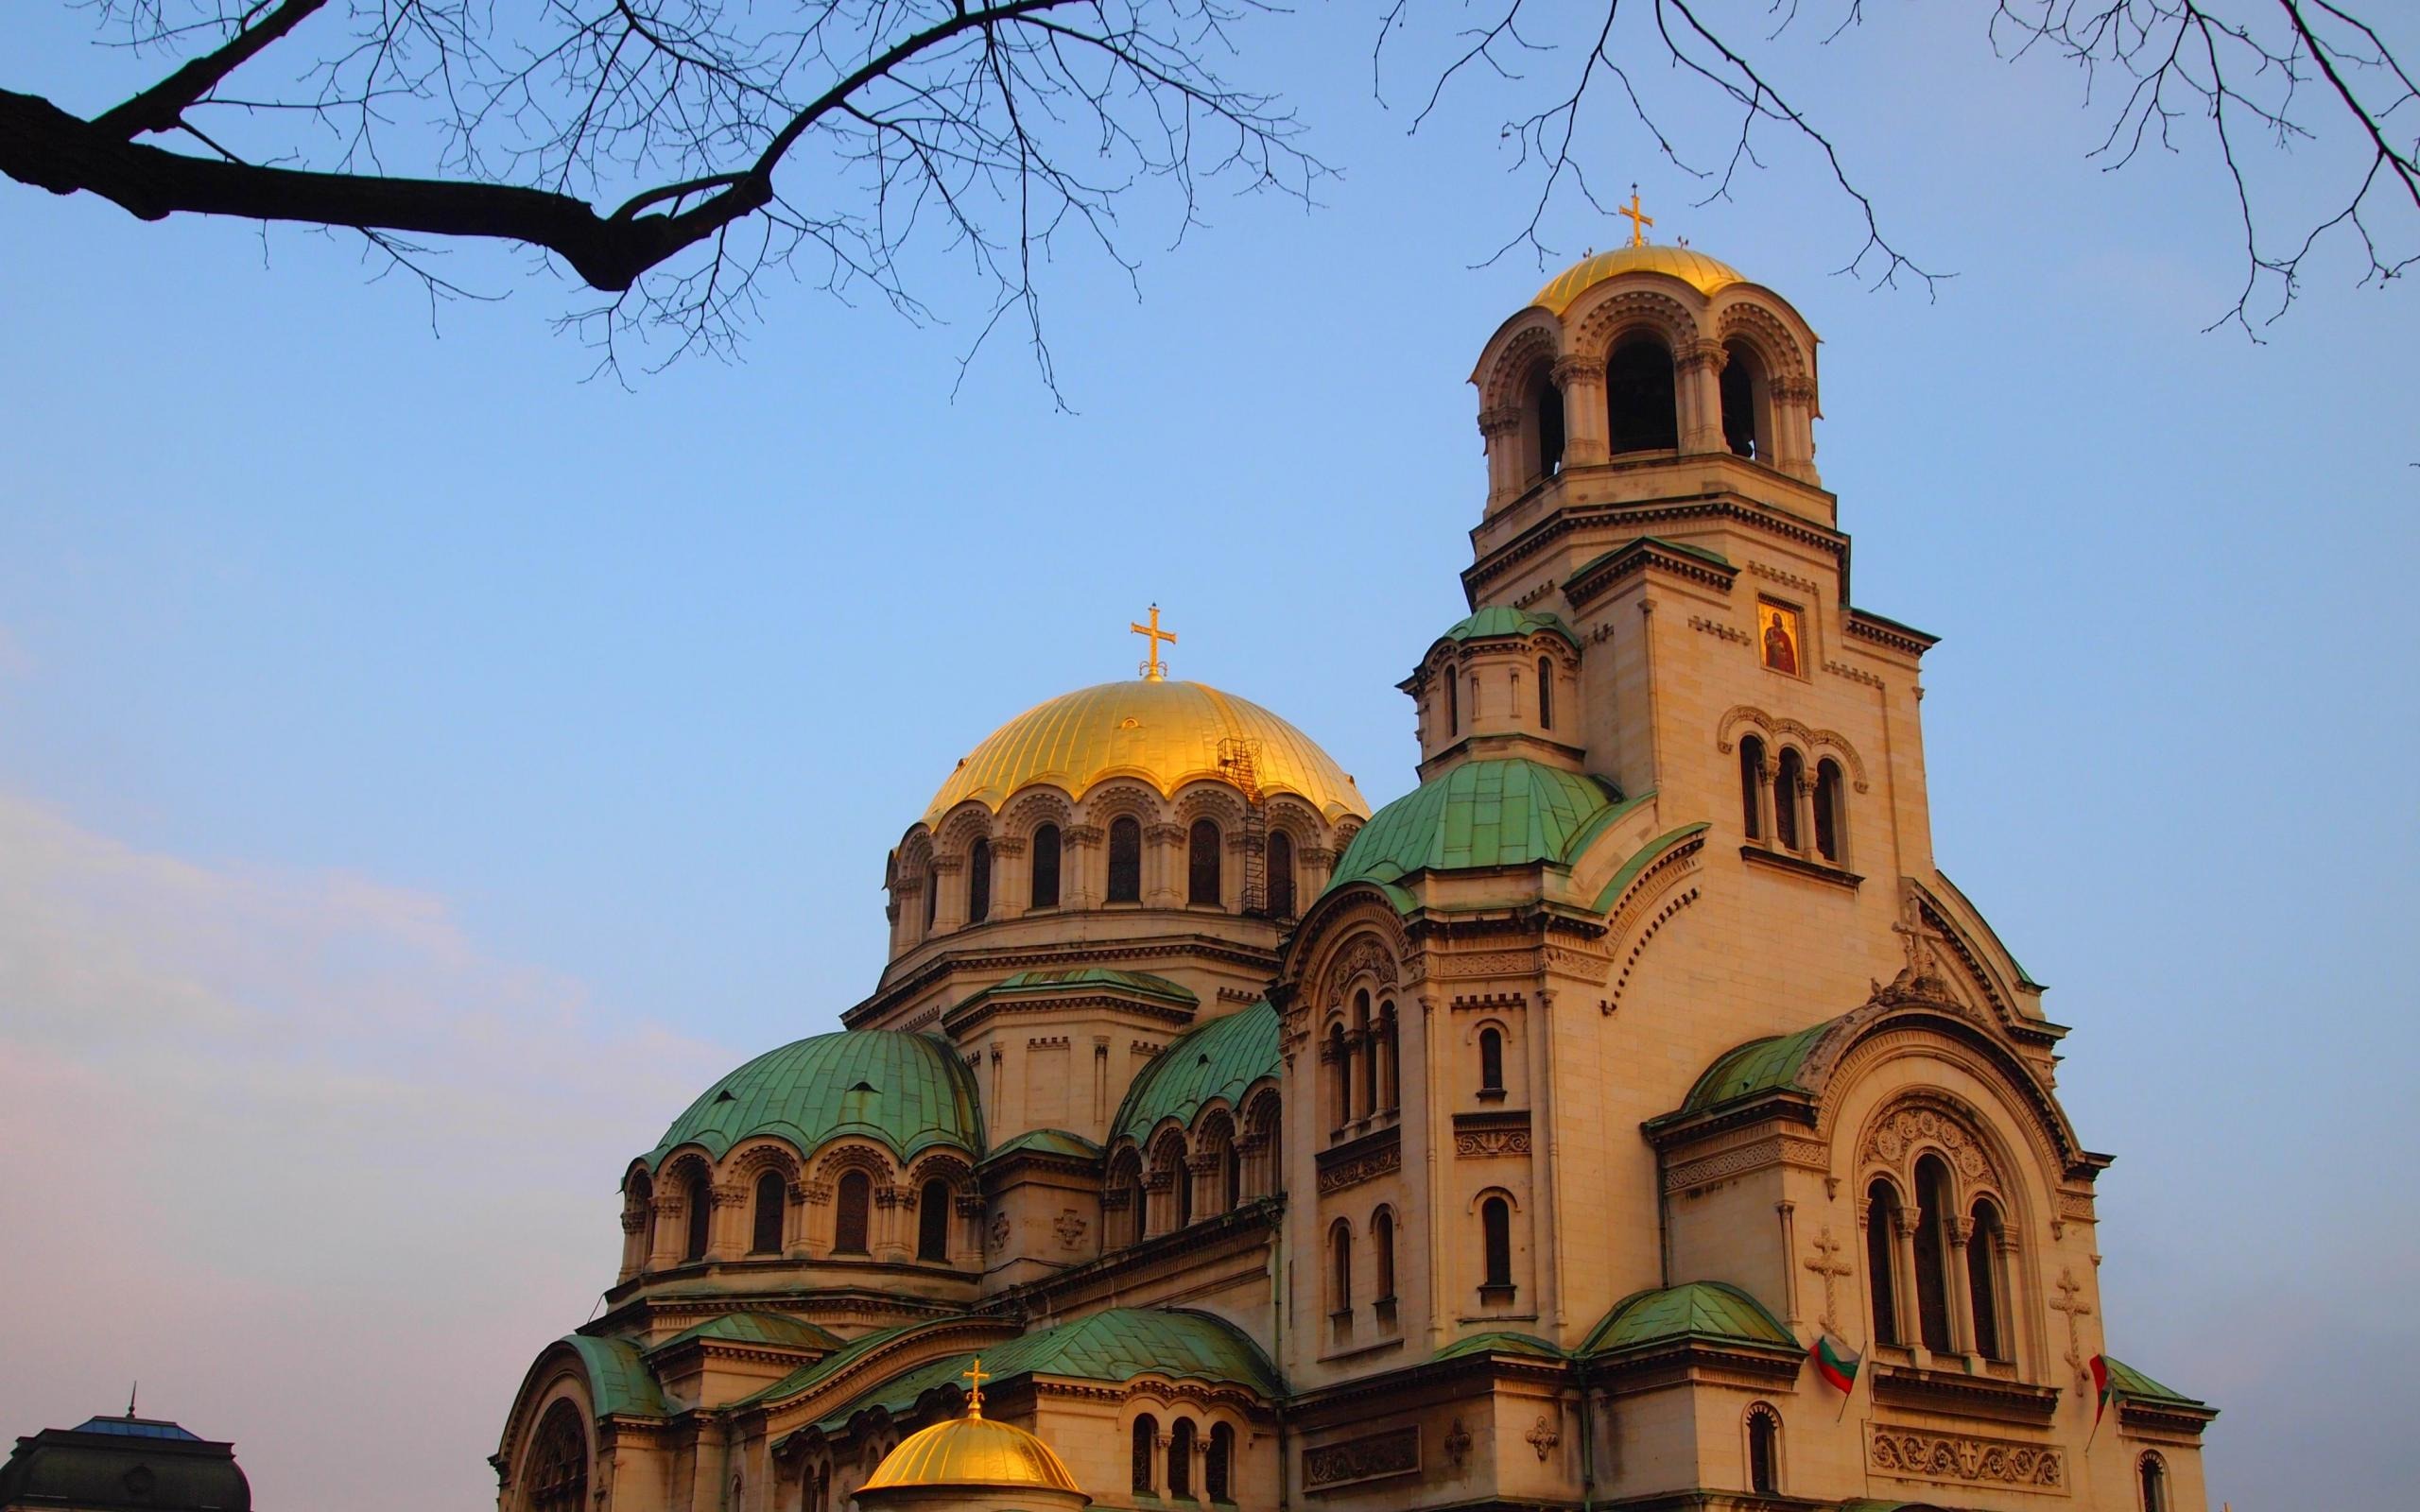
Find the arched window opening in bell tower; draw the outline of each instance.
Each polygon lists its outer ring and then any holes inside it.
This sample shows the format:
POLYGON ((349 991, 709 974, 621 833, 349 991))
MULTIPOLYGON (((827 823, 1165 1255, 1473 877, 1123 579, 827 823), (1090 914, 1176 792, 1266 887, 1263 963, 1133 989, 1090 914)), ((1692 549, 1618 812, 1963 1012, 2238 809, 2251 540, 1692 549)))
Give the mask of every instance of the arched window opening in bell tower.
POLYGON ((1966 1246, 1969 1292, 1977 1354, 1993 1361, 2006 1361, 2000 1323, 2001 1291, 1998 1267, 2004 1229, 1996 1206, 1987 1198, 1979 1198, 1972 1209, 1972 1225, 1966 1246))
POLYGON ((1761 815, 1765 749, 1764 742, 1756 736, 1746 736, 1738 744, 1740 781, 1742 797, 1744 833, 1749 840, 1760 840, 1762 833, 1761 815))
POLYGON ((948 1258, 947 1231, 951 1194, 948 1185, 942 1180, 935 1179, 925 1182, 919 1195, 918 1211, 919 1226, 918 1260, 927 1262, 946 1262, 948 1258))
POLYGON ((968 863, 968 923, 979 923, 986 919, 990 911, 993 850, 989 838, 977 838, 971 847, 968 863))
POLYGON ((1537 692, 1538 719, 1541 730, 1550 731, 1553 728, 1552 662, 1549 657, 1540 657, 1537 663, 1538 685, 1537 692))
POLYGON ((786 1203, 786 1181, 779 1172, 768 1170, 760 1175, 755 1182, 751 1252, 754 1254, 777 1254, 782 1250, 786 1203))
POLYGON ((1631 336, 1615 349, 1608 363, 1607 382, 1610 451, 1616 455, 1653 450, 1672 450, 1678 447, 1676 384, 1671 352, 1663 341, 1649 335, 1631 336))
POLYGON ((1895 1345, 1901 1342, 1897 1314, 1894 1255, 1894 1233, 1898 1210, 1897 1192, 1887 1179, 1876 1178, 1868 1189, 1865 1246, 1872 1332, 1877 1342, 1895 1345))
POLYGON ((1750 1488, 1753 1494, 1768 1496, 1778 1495, 1780 1432, 1779 1415, 1769 1405, 1759 1402, 1750 1408, 1748 1418, 1750 1488))
POLYGON ((1188 904, 1217 906, 1221 903, 1221 875, 1220 834, 1216 823, 1206 818, 1196 821, 1190 828, 1188 838, 1188 904))
POLYGON ((1927 1349, 1945 1355, 1953 1351, 1945 1230, 1950 1221, 1948 1167, 1937 1157, 1927 1154, 1916 1163, 1918 1210, 1913 1246, 1920 1338, 1927 1349))
POLYGON ((1560 471, 1565 447, 1565 418, 1564 394, 1542 370, 1533 386, 1530 407, 1534 420, 1537 447, 1535 475, 1541 478, 1555 476, 1560 471))
POLYGON ((1748 344, 1735 340, 1724 345, 1725 361, 1719 381, 1722 428, 1726 447, 1735 455, 1768 463, 1772 461, 1769 386, 1762 361, 1748 344))
POLYGON ((1140 821, 1130 816, 1114 819, 1109 829, 1107 902, 1140 902, 1142 839, 1140 821))
POLYGON ((871 1178, 863 1170, 850 1170, 842 1175, 837 1186, 833 1251, 837 1254, 867 1254, 872 1192, 871 1178))
POLYGON ((1816 850, 1823 860, 1838 863, 1841 860, 1841 836, 1843 814, 1842 771, 1837 763, 1827 758, 1819 762, 1813 794, 1813 814, 1816 850))
POLYGON ((1031 840, 1031 870, 1030 908, 1038 909, 1058 907, 1060 901, 1062 845, 1061 831, 1056 824, 1046 823, 1035 831, 1031 840))
POLYGON ((1802 850, 1798 812, 1799 790, 1804 779, 1804 759, 1797 750, 1785 747, 1778 761, 1773 798, 1774 832, 1781 845, 1791 850, 1802 850))
POLYGON ((1296 909, 1295 872, 1295 857, 1292 838, 1283 830, 1274 830, 1270 833, 1267 842, 1268 907, 1270 917, 1280 919, 1293 919, 1296 909))

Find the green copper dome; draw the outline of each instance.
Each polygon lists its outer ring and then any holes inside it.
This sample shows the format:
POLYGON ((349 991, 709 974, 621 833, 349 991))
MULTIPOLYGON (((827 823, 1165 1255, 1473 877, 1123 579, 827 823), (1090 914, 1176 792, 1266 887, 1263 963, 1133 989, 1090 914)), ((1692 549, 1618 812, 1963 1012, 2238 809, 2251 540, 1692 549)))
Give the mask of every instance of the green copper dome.
POLYGON ((1255 1081, 1277 1075, 1280 1068, 1278 1012, 1265 1000, 1188 1030, 1148 1064, 1134 1079, 1118 1111, 1111 1138, 1145 1139, 1166 1117, 1188 1125, 1201 1108, 1217 1098, 1234 1107, 1255 1081))
POLYGON ((1491 606, 1479 610, 1450 627, 1439 639, 1463 643, 1473 640, 1504 637, 1524 637, 1541 631, 1550 632, 1561 636, 1577 648, 1579 640, 1564 621, 1553 613, 1518 609, 1508 606, 1491 606))
POLYGON ((1625 810, 1620 795, 1604 781, 1519 757, 1465 761, 1383 807, 1356 836, 1334 871, 1327 891, 1364 880, 1387 887, 1401 908, 1409 899, 1393 885, 1415 872, 1516 867, 1544 862, 1567 866, 1606 823, 1625 810))
POLYGON ((867 1030, 828 1034, 795 1041, 754 1058, 719 1080, 676 1119, 647 1160, 651 1168, 680 1144, 697 1143, 717 1160, 744 1139, 764 1134, 786 1139, 807 1153, 840 1134, 859 1134, 884 1144, 904 1161, 935 1144, 952 1144, 978 1157, 982 1149, 981 1120, 974 1076, 942 1041, 918 1034, 867 1030))

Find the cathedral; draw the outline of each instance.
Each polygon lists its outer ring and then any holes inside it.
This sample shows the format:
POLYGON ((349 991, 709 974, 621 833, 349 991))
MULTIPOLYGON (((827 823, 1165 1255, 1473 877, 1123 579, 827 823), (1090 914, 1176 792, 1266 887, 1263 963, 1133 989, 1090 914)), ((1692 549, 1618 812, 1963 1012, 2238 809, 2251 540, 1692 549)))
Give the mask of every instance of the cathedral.
POLYGON ((1926 633, 1853 604, 1850 541, 1815 466, 1819 339, 1787 301, 1703 253, 1637 237, 1561 273, 1485 341, 1473 374, 1487 474, 1460 619, 1409 659, 1419 785, 1378 809, 1298 726, 1236 694, 1168 677, 1156 609, 1140 677, 1061 695, 1009 720, 959 762, 887 858, 889 964, 839 1030, 770 1049, 708 1088, 622 1170, 619 1271, 596 1315, 539 1353, 514 1399, 494 1457, 501 1512, 774 1512, 1617 1508, 2201 1512, 2206 1405, 2105 1354, 2095 1181, 2111 1159, 2083 1144, 2055 1089, 2063 1037, 2035 983, 1933 858, 1920 709, 1926 633))

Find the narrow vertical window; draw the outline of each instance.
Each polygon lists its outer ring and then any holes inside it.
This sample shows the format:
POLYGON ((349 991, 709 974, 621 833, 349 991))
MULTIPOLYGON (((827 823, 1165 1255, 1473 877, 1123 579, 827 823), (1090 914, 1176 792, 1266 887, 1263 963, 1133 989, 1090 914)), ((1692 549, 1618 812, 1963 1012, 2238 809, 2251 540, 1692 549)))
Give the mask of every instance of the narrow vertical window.
POLYGON ((1204 1470, 1204 1496, 1212 1503, 1232 1503, 1232 1466, 1235 1435, 1233 1428, 1224 1423, 1217 1423, 1210 1430, 1204 1470))
POLYGON ((1937 1157, 1927 1155, 1916 1165, 1917 1211, 1913 1245, 1920 1340, 1927 1349, 1945 1354, 1953 1349, 1945 1261, 1945 1228, 1951 1216, 1947 1206, 1949 1180, 1946 1167, 1937 1157))
POLYGON ((1505 1089, 1503 1077, 1503 1041, 1501 1032, 1492 1026, 1481 1030, 1478 1037, 1481 1079, 1479 1091, 1483 1093, 1501 1094, 1505 1089))
POLYGON ((1502 1196, 1489 1196, 1481 1205, 1483 1242, 1484 1288, 1491 1292, 1510 1293, 1513 1285, 1512 1277, 1510 1203, 1502 1196))
POLYGON ((919 1233, 918 1259, 928 1262, 946 1262, 948 1258, 947 1229, 951 1198, 950 1189, 944 1181, 935 1179, 924 1183, 919 1195, 919 1233))
POLYGON ((1279 830, 1269 833, 1266 852, 1268 872, 1267 903, 1270 917, 1279 919, 1291 919, 1296 910, 1294 842, 1286 832, 1279 830))
POLYGON ((1217 906, 1222 904, 1220 837, 1218 826, 1212 820, 1201 819, 1191 825, 1188 835, 1188 904, 1217 906))
POLYGON ((1060 904, 1062 835, 1058 825, 1046 823, 1036 830, 1030 842, 1031 865, 1030 907, 1037 909, 1056 907, 1060 904))
POLYGON ((1327 1045, 1332 1098, 1332 1129, 1340 1132, 1351 1120, 1351 1057, 1342 1022, 1331 1024, 1327 1045))
POLYGON ((1376 1046, 1373 1035, 1370 997, 1365 989, 1356 995, 1354 1033, 1358 1052, 1359 1073, 1357 1109, 1358 1117, 1365 1119, 1371 1117, 1377 1108, 1376 1046))
POLYGON ((1550 657, 1540 657, 1537 665, 1538 681, 1537 694, 1538 721, 1542 730, 1550 731, 1553 728, 1552 664, 1550 657))
POLYGON ((1459 674, 1449 669, 1443 678, 1448 734, 1458 734, 1460 730, 1459 674))
POLYGON ((1877 1178, 1869 1188, 1866 1226, 1866 1263, 1873 1337, 1878 1342, 1896 1344, 1900 1342, 1894 1278, 1894 1227, 1898 1205, 1895 1191, 1888 1181, 1877 1178))
POLYGON ((968 906, 967 915, 969 923, 979 923, 986 919, 990 911, 993 852, 989 838, 977 838, 970 849, 968 863, 968 906))
POLYGON ((1966 1247, 1969 1297, 1974 1323, 1976 1351, 1989 1361, 2006 1360, 2001 1338, 1997 1267, 2002 1228, 1996 1206, 1987 1199, 1979 1199, 1973 1210, 1973 1222, 1966 1247))
POLYGON ((1331 1312, 1338 1314, 1349 1314, 1353 1308, 1352 1286, 1352 1238, 1348 1224, 1340 1219, 1331 1228, 1329 1241, 1331 1312))
POLYGON ((1778 1459, 1779 1418, 1772 1408, 1760 1403, 1751 1408, 1748 1422, 1751 1491, 1758 1495, 1771 1496, 1778 1494, 1778 1459))
POLYGON ((1775 834, 1785 848, 1794 850, 1801 849, 1797 804, 1804 773, 1803 758, 1795 748, 1785 747, 1779 757, 1773 796, 1775 834))
POLYGON ((1111 902, 1135 902, 1140 901, 1142 838, 1140 822, 1132 816, 1122 816, 1112 821, 1109 832, 1107 901, 1111 902))
POLYGON ((1766 749, 1761 739, 1752 735, 1741 739, 1738 747, 1744 831, 1748 839, 1754 840, 1762 838, 1761 803, 1766 749))
POLYGON ((1565 444, 1565 410, 1563 393, 1546 373, 1541 372, 1533 391, 1532 407, 1535 418, 1538 448, 1536 474, 1543 477, 1554 476, 1561 469, 1565 444))
POLYGON ((1372 1241, 1374 1268, 1375 1299, 1380 1302, 1392 1302, 1395 1298, 1395 1230, 1393 1217, 1389 1210, 1381 1209, 1372 1218, 1372 1241))
POLYGON ((1147 1414, 1136 1417, 1132 1429, 1132 1464, 1131 1489, 1137 1495, 1152 1495, 1156 1490, 1155 1466, 1158 1426, 1153 1416, 1147 1414))
POLYGON ((1224 1206, 1222 1211, 1233 1211, 1242 1200, 1242 1160, 1231 1139, 1220 1150, 1220 1159, 1224 1206))
POLYGON ((927 863, 922 882, 924 896, 924 929, 928 935, 935 924, 937 916, 939 875, 937 870, 927 863))
POLYGON ((1823 859, 1836 863, 1841 860, 1840 833, 1841 826, 1842 773, 1837 762, 1827 758, 1819 763, 1813 795, 1813 812, 1816 850, 1823 859))
POLYGON ((1171 1499, 1192 1499, 1191 1474, 1196 1440, 1196 1428, 1189 1418, 1178 1418, 1171 1423, 1167 1473, 1167 1495, 1171 1499))
POLYGON ((2156 1453, 2145 1452, 2138 1463, 2138 1477, 2142 1512, 2169 1512, 2169 1506, 2164 1463, 2156 1453))
POLYGON ((1377 1025, 1378 1048, 1383 1054, 1378 1085, 1379 1107, 1390 1113, 1399 1109, 1399 1047, 1395 1008, 1391 999, 1381 1004, 1377 1025))
POLYGON ((872 1188, 871 1177, 863 1170, 852 1170, 843 1174, 838 1184, 836 1199, 834 1252, 840 1254, 867 1254, 872 1188))
POLYGON ((1189 1227, 1194 1220, 1194 1177, 1181 1150, 1173 1162, 1171 1178, 1174 1188, 1176 1215, 1175 1227, 1179 1228, 1189 1227))
POLYGON ((702 1261, 708 1248, 712 1205, 712 1191, 710 1181, 704 1174, 691 1176, 684 1186, 686 1227, 683 1261, 702 1261))
POLYGON ((754 1189, 752 1254, 777 1254, 782 1250, 787 1195, 786 1179, 779 1172, 768 1170, 758 1177, 754 1189))
POLYGON ((638 1267, 645 1269, 653 1263, 656 1235, 656 1215, 653 1198, 652 1182, 643 1171, 633 1176, 630 1184, 627 1200, 629 1208, 640 1215, 641 1240, 638 1255, 638 1267))

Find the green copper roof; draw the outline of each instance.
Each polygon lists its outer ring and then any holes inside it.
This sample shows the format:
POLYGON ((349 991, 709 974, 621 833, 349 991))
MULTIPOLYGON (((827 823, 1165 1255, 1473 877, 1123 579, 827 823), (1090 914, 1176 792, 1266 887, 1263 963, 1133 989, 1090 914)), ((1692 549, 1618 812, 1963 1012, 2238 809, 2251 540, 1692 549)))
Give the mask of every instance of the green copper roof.
POLYGON ((1094 968, 1067 971, 1032 971, 1017 972, 976 996, 1009 993, 1040 992, 1087 987, 1117 988, 1192 1005, 1199 1002, 1196 994, 1174 981, 1150 973, 1094 968))
POLYGON ((744 1312, 722 1314, 684 1330, 648 1351, 650 1356, 694 1339, 722 1340, 737 1344, 760 1344, 801 1349, 834 1349, 841 1346, 839 1338, 825 1329, 807 1321, 780 1314, 744 1312))
POLYGON ((1506 636, 1524 636, 1539 631, 1548 631, 1561 636, 1577 647, 1579 640, 1560 617, 1551 613, 1517 609, 1507 606, 1490 606, 1473 613, 1447 629, 1441 638, 1460 643, 1478 639, 1506 636))
POLYGON ((1497 1331, 1475 1334, 1450 1344, 1439 1349, 1432 1358, 1439 1361, 1483 1353, 1519 1353, 1556 1359, 1564 1358, 1564 1352, 1549 1342, 1530 1334, 1497 1331))
MULTIPOLYGON (((1616 873, 1599 892, 1595 905, 1599 913, 1608 913, 1616 905, 1623 893, 1650 864, 1680 842, 1710 828, 1708 823, 1702 821, 1674 829, 1647 842, 1616 873)), ((1642 795, 1640 801, 1653 794, 1642 795)))
POLYGON ((2162 1384, 2139 1371, 2115 1359, 2104 1356, 2112 1389, 2119 1397, 2135 1400, 2169 1402, 2199 1407, 2206 1404, 2162 1384))
POLYGON ((717 1159, 739 1141, 757 1134, 785 1137, 804 1152, 845 1132, 880 1141, 904 1160, 935 1144, 954 1144, 977 1154, 982 1149, 980 1115, 973 1075, 942 1041, 917 1034, 867 1030, 835 1033, 802 1040, 756 1057, 717 1082, 673 1123, 648 1159, 651 1167, 678 1145, 696 1142, 717 1159))
POLYGON ((1098 1160, 1102 1148, 1086 1138, 1066 1130, 1055 1128, 1037 1128, 1026 1131, 994 1147, 988 1159, 994 1161, 1017 1153, 1028 1152, 1081 1160, 1098 1160))
POLYGON ((856 1338, 829 1355, 796 1369, 787 1376, 733 1404, 741 1406, 788 1398, 805 1390, 901 1334, 938 1322, 965 1321, 964 1317, 918 1320, 874 1331, 856 1338))
POLYGON ((656 1380, 647 1368, 635 1345, 626 1339, 575 1334, 563 1339, 580 1357, 597 1418, 616 1414, 661 1418, 669 1415, 656 1380))
POLYGON ((1700 1281, 1665 1289, 1641 1291, 1618 1303, 1590 1334, 1579 1352, 1589 1355, 1614 1352, 1668 1340, 1693 1338, 1798 1349, 1794 1336, 1751 1296, 1727 1283, 1700 1281))
POLYGON ((1189 1125, 1198 1109, 1214 1099, 1224 1098, 1233 1107, 1254 1081, 1278 1074, 1280 1067, 1278 1014, 1265 1000, 1194 1028, 1176 1039, 1133 1079, 1113 1125, 1113 1139, 1143 1139, 1166 1117, 1189 1125))
POLYGON ((1390 885, 1417 871, 1522 866, 1543 861, 1567 865, 1576 850, 1622 807, 1618 792, 1603 781, 1518 757, 1465 761, 1383 807, 1355 837, 1330 881, 1330 890, 1357 881, 1390 885))
MULTIPOLYGON (((978 1351, 990 1379, 1003 1385, 1019 1376, 1038 1375, 1120 1384, 1144 1374, 1244 1386, 1266 1399, 1275 1400, 1284 1393, 1280 1376, 1254 1344, 1233 1326, 1204 1314, 1121 1307, 1105 1311, 1072 1323, 1022 1336, 978 1351)), ((856 1414, 879 1406, 897 1418, 910 1410, 925 1392, 960 1379, 976 1354, 961 1353, 932 1361, 890 1379, 821 1420, 826 1433, 841 1430, 856 1414)))
POLYGON ((1682 1111, 1690 1114, 1761 1092, 1797 1087, 1795 1078, 1818 1040, 1838 1022, 1830 1019, 1792 1034, 1752 1040, 1724 1054, 1701 1076, 1685 1100, 1682 1111))

